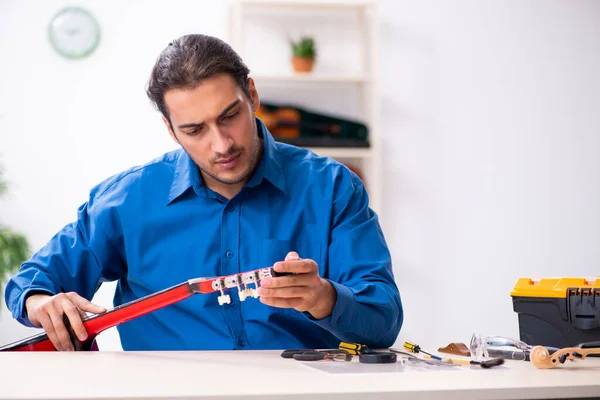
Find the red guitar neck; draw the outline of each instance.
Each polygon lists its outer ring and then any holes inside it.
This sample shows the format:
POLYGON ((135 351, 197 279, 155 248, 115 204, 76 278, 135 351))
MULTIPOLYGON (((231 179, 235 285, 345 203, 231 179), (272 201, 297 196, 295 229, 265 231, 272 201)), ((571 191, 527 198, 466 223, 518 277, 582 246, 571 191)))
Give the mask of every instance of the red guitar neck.
MULTIPOLYGON (((83 344, 76 339, 74 333, 69 328, 76 350, 89 350, 97 335, 106 330, 125 322, 178 302, 197 293, 206 294, 216 292, 221 292, 218 301, 220 305, 231 302, 229 294, 224 294, 225 290, 237 288, 240 301, 244 301, 248 297, 257 297, 258 282, 263 278, 269 276, 279 276, 284 274, 277 273, 270 267, 233 275, 211 278, 200 278, 191 280, 116 307, 102 314, 94 315, 84 319, 83 323, 86 328, 89 339, 83 344)), ((26 339, 1 347, 0 351, 55 351, 54 347, 44 332, 26 339)))
POLYGON ((103 314, 95 315, 83 321, 89 336, 94 336, 106 330, 125 322, 167 306, 171 305, 195 294, 195 292, 189 283, 186 282, 172 287, 124 304, 116 307, 103 314))
MULTIPOLYGON (((83 320, 89 339, 82 343, 75 336, 71 328, 68 327, 71 338, 74 343, 76 350, 91 350, 97 335, 106 330, 122 323, 167 306, 191 296, 196 293, 188 281, 186 282, 163 290, 114 308, 105 313, 91 316, 83 320)), ((45 332, 23 340, 1 347, 0 351, 55 351, 54 346, 45 332)))

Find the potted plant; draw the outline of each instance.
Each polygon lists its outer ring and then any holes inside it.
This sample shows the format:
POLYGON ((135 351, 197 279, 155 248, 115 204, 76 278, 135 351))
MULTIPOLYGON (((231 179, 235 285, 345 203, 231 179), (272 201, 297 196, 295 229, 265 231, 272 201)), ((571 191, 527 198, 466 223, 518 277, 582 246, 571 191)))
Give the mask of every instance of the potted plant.
POLYGON ((316 51, 313 37, 303 36, 297 41, 290 40, 292 48, 292 64, 296 73, 310 73, 313 69, 316 57, 316 51))
MULTIPOLYGON (((28 241, 24 235, 13 231, 9 227, 3 226, 0 221, 0 289, 2 288, 4 281, 8 274, 16 271, 20 266, 22 262, 26 261, 29 257, 30 253, 28 241)), ((3 178, 3 172, 0 167, 0 196, 4 195, 7 191, 7 185, 3 178)))

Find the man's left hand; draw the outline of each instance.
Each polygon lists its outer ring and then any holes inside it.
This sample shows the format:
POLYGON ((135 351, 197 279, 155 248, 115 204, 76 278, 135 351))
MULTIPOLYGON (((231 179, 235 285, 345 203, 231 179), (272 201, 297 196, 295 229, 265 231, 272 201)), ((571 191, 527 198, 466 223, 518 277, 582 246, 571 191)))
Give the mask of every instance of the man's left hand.
POLYGON ((337 294, 335 288, 326 280, 320 277, 316 262, 309 259, 300 259, 296 252, 289 252, 284 261, 275 263, 273 267, 276 272, 292 273, 292 275, 265 278, 261 280, 259 292, 261 302, 271 306, 283 308, 293 308, 301 312, 308 312, 316 319, 321 319, 330 316, 336 303, 337 294))

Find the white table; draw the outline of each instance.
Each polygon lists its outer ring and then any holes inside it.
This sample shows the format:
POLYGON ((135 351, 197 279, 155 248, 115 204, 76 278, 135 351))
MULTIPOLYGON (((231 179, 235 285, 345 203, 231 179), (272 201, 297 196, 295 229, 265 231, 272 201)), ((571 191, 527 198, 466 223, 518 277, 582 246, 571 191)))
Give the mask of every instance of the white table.
POLYGON ((433 368, 411 362, 407 364, 361 364, 356 360, 349 363, 329 361, 305 362, 280 358, 280 351, 225 351, 221 352, 148 352, 0 353, 0 399, 248 399, 400 399, 404 400, 419 399, 522 399, 600 397, 600 359, 589 359, 569 363, 551 370, 538 370, 529 362, 509 361, 501 367, 490 369, 469 366, 433 368))

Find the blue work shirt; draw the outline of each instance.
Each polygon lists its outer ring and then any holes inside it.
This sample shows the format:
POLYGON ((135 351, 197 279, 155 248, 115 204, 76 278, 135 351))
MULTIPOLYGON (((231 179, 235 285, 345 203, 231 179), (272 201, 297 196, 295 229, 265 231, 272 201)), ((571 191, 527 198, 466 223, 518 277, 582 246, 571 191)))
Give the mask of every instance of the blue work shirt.
POLYGON ((240 302, 234 290, 230 291, 231 303, 220 306, 217 301, 218 293, 199 294, 117 326, 123 350, 277 349, 290 348, 336 348, 340 341, 351 341, 375 347, 390 347, 397 338, 403 321, 402 303, 392 270, 391 257, 376 215, 368 206, 368 195, 360 179, 344 165, 304 149, 276 142, 261 121, 257 119, 258 132, 263 139, 264 153, 255 172, 239 194, 229 200, 205 186, 197 166, 182 149, 172 151, 145 165, 130 169, 106 180, 92 189, 89 198, 78 210, 77 220, 63 228, 21 268, 6 286, 5 298, 12 315, 25 325, 31 326, 23 306, 29 290, 44 291, 53 294, 73 291, 90 300, 103 282, 118 280, 114 300, 117 306, 197 277, 222 276, 271 266, 292 251, 317 262, 321 277, 330 281, 338 295, 332 315, 318 321, 306 312, 268 306, 253 297, 240 302))

